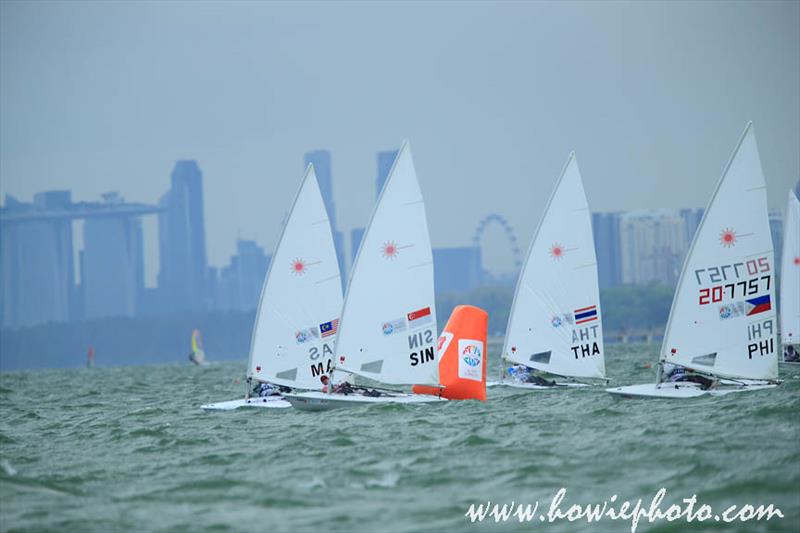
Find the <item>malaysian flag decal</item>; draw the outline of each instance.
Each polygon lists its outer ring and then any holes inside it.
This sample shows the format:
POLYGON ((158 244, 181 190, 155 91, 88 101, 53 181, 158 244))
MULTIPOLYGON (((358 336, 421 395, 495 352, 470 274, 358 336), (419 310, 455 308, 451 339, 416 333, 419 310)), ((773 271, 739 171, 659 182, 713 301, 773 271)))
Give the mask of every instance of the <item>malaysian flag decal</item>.
POLYGON ((338 318, 331 321, 321 324, 320 325, 320 331, 323 338, 335 335, 338 329, 339 320, 338 318))

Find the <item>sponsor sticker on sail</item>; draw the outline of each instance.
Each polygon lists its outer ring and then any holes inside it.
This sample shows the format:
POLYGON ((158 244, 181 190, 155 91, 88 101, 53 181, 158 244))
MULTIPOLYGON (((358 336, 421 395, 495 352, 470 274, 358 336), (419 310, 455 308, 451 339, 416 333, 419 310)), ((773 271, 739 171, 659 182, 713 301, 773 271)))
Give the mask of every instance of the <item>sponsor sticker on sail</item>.
POLYGON ((560 327, 565 324, 573 325, 573 318, 571 313, 566 313, 562 315, 554 315, 551 320, 551 325, 556 328, 560 327))
POLYGON ((459 378, 468 379, 476 381, 482 381, 482 366, 484 350, 483 342, 479 340, 467 339, 459 339, 458 344, 458 374, 459 378))
POLYGON ((735 302, 723 305, 719 307, 719 316, 720 320, 725 320, 742 316, 745 316, 744 306, 744 302, 735 302))
POLYGON ((401 332, 406 330, 406 318, 399 318, 397 319, 390 320, 382 322, 381 328, 383 335, 389 336, 395 333, 401 332))
POLYGON ((408 324, 409 329, 417 328, 423 326, 432 322, 432 316, 430 307, 427 307, 411 312, 407 314, 408 324))
POLYGON ((295 332, 295 339, 298 344, 302 344, 312 341, 320 337, 319 330, 316 326, 311 328, 306 328, 299 330, 295 332))

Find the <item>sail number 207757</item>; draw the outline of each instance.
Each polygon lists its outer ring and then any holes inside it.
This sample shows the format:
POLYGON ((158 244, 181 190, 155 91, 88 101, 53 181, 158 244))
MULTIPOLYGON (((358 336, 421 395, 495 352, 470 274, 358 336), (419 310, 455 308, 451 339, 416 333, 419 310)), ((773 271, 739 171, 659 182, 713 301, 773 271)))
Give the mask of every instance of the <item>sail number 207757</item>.
POLYGON ((755 295, 763 291, 769 291, 771 286, 771 276, 767 275, 740 282, 714 286, 700 289, 699 294, 699 304, 702 305, 721 302, 727 296, 732 300, 738 295, 742 297, 755 295))

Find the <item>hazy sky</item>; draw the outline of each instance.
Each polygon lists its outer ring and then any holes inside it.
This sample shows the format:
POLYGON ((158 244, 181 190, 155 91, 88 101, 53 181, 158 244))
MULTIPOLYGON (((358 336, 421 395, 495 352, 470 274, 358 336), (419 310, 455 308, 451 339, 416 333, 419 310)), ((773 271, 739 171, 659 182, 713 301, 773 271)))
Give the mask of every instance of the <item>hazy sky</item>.
MULTIPOLYGON (((417 3, 13 2, 0 2, 0 191, 29 200, 35 191, 72 188, 75 200, 94 200, 104 191, 119 190, 127 200, 155 203, 169 185, 169 175, 176 158, 196 158, 203 170, 209 263, 222 266, 234 249, 236 237, 253 238, 270 250, 277 238, 278 226, 302 176, 304 151, 321 148, 331 149, 339 225, 346 230, 366 223, 374 200, 375 151, 397 148, 404 137, 410 141, 427 208, 434 246, 468 244, 478 221, 491 211, 506 215, 526 248, 551 188, 570 151, 575 149, 593 211, 654 207, 704 206, 748 119, 754 121, 772 208, 782 211, 786 192, 800 175, 800 2, 595 2, 417 3)), ((149 280, 155 271, 153 220, 147 222, 149 280)))

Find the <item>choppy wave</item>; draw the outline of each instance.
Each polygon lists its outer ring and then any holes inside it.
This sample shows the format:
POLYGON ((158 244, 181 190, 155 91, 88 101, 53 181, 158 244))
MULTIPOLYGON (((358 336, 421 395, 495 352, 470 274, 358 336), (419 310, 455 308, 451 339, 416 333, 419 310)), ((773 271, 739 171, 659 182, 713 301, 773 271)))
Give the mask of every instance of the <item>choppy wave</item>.
MULTIPOLYGON (((800 521, 800 370, 790 370, 785 385, 771 390, 686 401, 636 401, 615 399, 598 388, 533 393, 491 388, 488 403, 459 402, 430 406, 389 406, 316 413, 258 409, 214 414, 202 413, 198 405, 242 396, 243 362, 196 367, 179 365, 5 373, 0 376, 0 530, 114 531, 121 530, 351 531, 488 530, 530 530, 539 524, 467 524, 464 513, 471 502, 548 502, 557 489, 566 487, 570 503, 599 503, 613 496, 649 499, 663 486, 672 502, 697 493, 699 501, 716 506, 773 503, 787 514, 783 521, 746 525, 746 529, 799 529, 800 521)), ((615 345, 608 356, 609 374, 620 384, 652 381, 653 370, 644 368, 654 350, 615 345)), ((593 531, 626 530, 626 524, 607 523, 593 531)), ((575 524, 551 524, 548 529, 573 531, 575 524)), ((656 526, 656 530, 683 530, 676 524, 656 526)))

